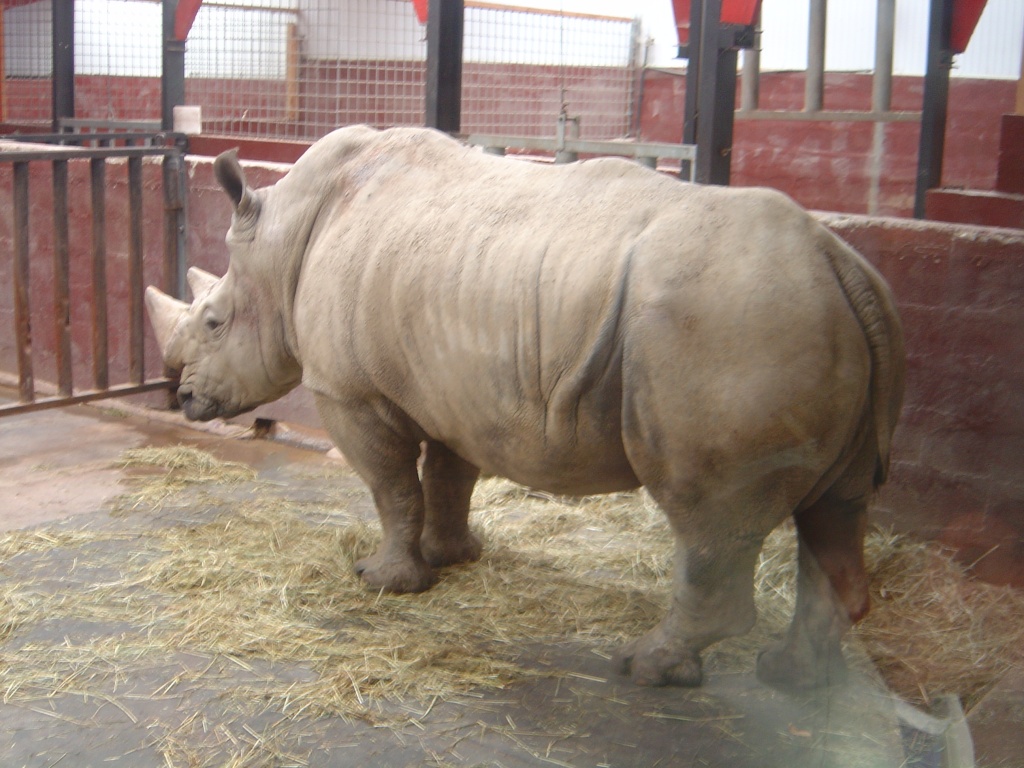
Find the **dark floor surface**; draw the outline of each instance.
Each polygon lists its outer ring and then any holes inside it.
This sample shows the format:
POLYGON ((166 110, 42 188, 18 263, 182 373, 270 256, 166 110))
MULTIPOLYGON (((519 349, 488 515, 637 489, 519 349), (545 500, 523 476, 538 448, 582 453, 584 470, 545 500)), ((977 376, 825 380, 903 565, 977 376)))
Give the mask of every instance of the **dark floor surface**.
MULTIPOLYGON (((102 619, 56 619, 25 627, 6 627, 0 615, 0 768, 27 766, 306 766, 715 766, 734 768, 943 767, 942 760, 908 745, 893 699, 872 674, 814 696, 794 697, 768 690, 748 675, 712 675, 699 691, 636 688, 612 672, 609 663, 567 628, 565 642, 524 649, 520 663, 550 673, 497 691, 483 691, 431 705, 383 703, 389 723, 329 716, 292 718, 274 707, 241 708, 218 693, 265 676, 303 681, 316 672, 289 664, 244 664, 181 647, 177 652, 132 666, 129 671, 90 669, 87 682, 66 676, 42 697, 18 690, 19 672, 7 651, 62 642, 68 645, 117 635, 122 628, 102 619), (217 678, 217 686, 199 684, 203 678, 217 678)), ((100 528, 116 533, 99 545, 131 558, 131 528, 141 520, 111 513, 127 477, 116 461, 126 448, 183 443, 198 446, 223 459, 247 463, 270 482, 294 483, 306 495, 349 493, 369 512, 371 502, 357 479, 324 454, 273 440, 254 440, 189 429, 167 417, 156 419, 81 406, 0 420, 0 532, 42 526, 44 530, 69 531, 100 528)), ((0 611, 11 584, 31 576, 39 590, 90 590, 104 583, 103 567, 87 568, 92 549, 57 548, 0 562, 0 611)), ((998 726, 990 739, 1001 744, 999 708, 985 722, 998 726)), ((1010 757, 991 761, 992 766, 1024 765, 1010 757)), ((1021 707, 1012 689, 1004 706, 1021 707)), ((176 524, 174 520, 153 518, 152 525, 176 524)))

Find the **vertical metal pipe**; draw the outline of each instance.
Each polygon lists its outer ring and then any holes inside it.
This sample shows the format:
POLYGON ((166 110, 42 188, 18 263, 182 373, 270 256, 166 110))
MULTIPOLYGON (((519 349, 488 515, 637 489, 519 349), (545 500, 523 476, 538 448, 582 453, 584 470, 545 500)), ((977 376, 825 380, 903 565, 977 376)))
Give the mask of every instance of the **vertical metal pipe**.
POLYGON ((940 186, 941 182, 948 101, 949 80, 953 57, 950 47, 950 37, 953 0, 931 0, 930 12, 927 65, 925 77, 919 146, 919 157, 915 195, 914 218, 925 218, 926 194, 928 190, 940 186))
MULTIPOLYGON (((184 158, 180 151, 173 151, 165 156, 162 164, 165 214, 164 225, 164 289, 168 294, 180 299, 185 299, 185 293, 187 258, 186 221, 187 216, 186 173, 184 158)), ((167 391, 167 404, 169 408, 175 407, 177 400, 174 388, 167 391)), ((174 379, 179 372, 165 365, 163 369, 164 378, 174 379)))
POLYGON ((823 105, 826 25, 827 19, 827 0, 810 0, 808 43, 808 59, 805 86, 805 100, 804 111, 809 112, 821 111, 823 105))
POLYGON ((71 347, 69 227, 68 220, 68 164, 66 160, 54 160, 52 166, 54 243, 53 275, 53 309, 54 337, 58 392, 62 396, 70 396, 72 392, 72 370, 71 347))
POLYGON ((52 24, 52 131, 59 132, 61 119, 73 118, 75 114, 74 71, 74 0, 51 0, 52 24))
POLYGON ((703 25, 703 0, 692 0, 690 8, 690 16, 689 39, 687 45, 687 63, 683 134, 683 144, 695 144, 698 106, 699 80, 701 53, 701 32, 703 25))
POLYGON ((644 78, 648 56, 650 42, 644 43, 642 39, 642 29, 641 20, 637 17, 632 20, 630 38, 630 88, 631 92, 627 104, 626 136, 636 137, 640 135, 643 102, 644 78))
POLYGON ((165 291, 170 295, 180 299, 185 299, 186 271, 187 264, 186 241, 186 172, 184 159, 181 151, 174 151, 165 156, 163 163, 163 180, 165 216, 164 263, 165 291))
POLYGON ((1015 104, 1015 114, 1020 115, 1024 115, 1024 44, 1022 44, 1021 65, 1020 63, 1019 77, 1017 82, 1015 104))
POLYGON ((698 97, 697 150, 695 180, 700 183, 729 185, 730 175, 737 61, 737 51, 723 36, 723 27, 720 22, 721 0, 704 0, 700 49, 700 80, 698 97))
POLYGON ((92 330, 93 383, 96 390, 106 390, 109 386, 109 375, 108 356, 109 352, 108 331, 106 256, 106 212, 105 199, 106 177, 106 165, 103 157, 90 160, 91 203, 92 215, 92 330))
POLYGON ((161 121, 163 130, 172 131, 174 127, 173 114, 174 107, 185 104, 185 70, 184 66, 186 44, 184 40, 177 40, 175 34, 175 17, 179 0, 162 0, 162 37, 163 41, 161 87, 161 121))
POLYGON ((452 133, 458 133, 461 129, 461 97, 464 15, 464 0, 436 0, 430 4, 427 25, 427 60, 425 106, 425 126, 452 133))
POLYGON ((142 159, 138 157, 130 157, 128 161, 128 170, 130 230, 128 277, 129 287, 129 347, 130 351, 129 378, 131 383, 140 384, 144 382, 145 372, 144 364, 143 287, 143 216, 142 159))
MULTIPOLYGON (((700 84, 699 76, 700 68, 700 45, 703 9, 703 0, 692 0, 690 7, 690 22, 686 52, 687 63, 684 100, 684 117, 682 137, 682 144, 695 145, 698 119, 698 96, 700 84)), ((693 181, 696 173, 696 160, 682 160, 679 177, 693 181)))
POLYGON ((761 40, 760 8, 754 22, 754 35, 753 46, 743 50, 741 90, 741 110, 750 111, 758 109, 759 105, 760 44, 761 40))
POLYGON ((877 0, 875 56, 872 97, 872 111, 885 112, 891 110, 892 78, 895 19, 895 0, 877 0))
POLYGON ((30 275, 29 244, 29 166, 27 162, 15 162, 13 166, 13 224, 14 246, 14 306, 19 382, 19 400, 24 404, 35 400, 31 347, 30 275))

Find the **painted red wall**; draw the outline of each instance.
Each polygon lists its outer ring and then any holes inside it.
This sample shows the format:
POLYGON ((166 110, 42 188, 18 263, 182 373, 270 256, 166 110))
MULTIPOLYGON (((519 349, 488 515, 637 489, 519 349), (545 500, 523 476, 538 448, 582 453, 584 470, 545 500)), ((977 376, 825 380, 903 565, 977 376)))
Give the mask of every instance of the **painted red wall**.
POLYGON ((900 529, 943 541, 958 550, 960 558, 986 580, 1024 585, 1024 332, 1024 231, 891 219, 825 214, 820 219, 874 263, 893 288, 905 329, 908 367, 905 403, 895 442, 891 480, 882 492, 875 509, 880 519, 894 523, 900 529))
MULTIPOLYGON (((770 186, 784 191, 806 207, 819 210, 905 216, 912 213, 920 129, 916 123, 888 123, 881 126, 881 154, 875 151, 875 124, 740 120, 736 120, 732 172, 734 186, 770 186)), ((293 123, 283 124, 287 100, 285 82, 188 79, 187 100, 204 105, 204 123, 209 134, 279 135, 296 140, 312 140, 334 126, 331 115, 344 105, 350 122, 363 121, 383 127, 422 112, 422 75, 416 68, 356 67, 339 62, 305 67, 299 85, 314 77, 316 91, 296 93, 293 123), (390 71, 395 80, 386 83, 386 98, 375 92, 381 85, 370 80, 390 71)), ((1015 108, 1014 81, 955 79, 951 81, 943 186, 993 190, 996 181, 1002 116, 1015 108)), ((530 67, 530 78, 517 77, 521 67, 470 64, 463 73, 466 96, 463 113, 464 131, 489 131, 488 114, 515 114, 521 123, 514 133, 537 135, 554 133, 550 115, 557 114, 557 69, 530 67), (511 78, 521 87, 532 82, 536 94, 517 94, 515 103, 502 101, 502 86, 511 78), (476 93, 496 95, 491 99, 476 100, 476 93)), ((75 78, 78 116, 100 118, 109 116, 158 119, 160 98, 158 78, 75 78)), ((679 72, 646 69, 634 121, 640 140, 681 142, 685 79, 679 72)), ((623 84, 609 81, 599 67, 574 71, 574 86, 587 93, 601 91, 608 103, 622 103, 611 124, 600 113, 583 114, 583 137, 625 133, 629 96, 614 97, 623 84)), ((826 110, 869 110, 872 85, 869 74, 826 73, 826 110)), ((800 111, 803 102, 804 74, 799 71, 761 75, 761 109, 800 111)), ((21 119, 48 120, 48 81, 8 82, 8 101, 32 106, 21 119), (46 90, 47 99, 32 99, 31 88, 46 90)), ((892 88, 894 110, 920 111, 923 94, 922 78, 896 77, 892 88)))
MULTIPOLYGON (((867 213, 872 174, 874 125, 870 123, 841 123, 738 120, 735 124, 731 183, 736 186, 770 186, 784 191, 806 207, 818 210, 867 213)), ((997 80, 966 80, 954 78, 951 82, 943 177, 944 186, 990 189, 995 185, 1002 115, 1014 110, 1015 82, 997 80)), ((919 129, 917 123, 888 123, 883 126, 883 152, 879 158, 878 215, 908 216, 912 213, 918 153, 919 129)), ((641 139, 671 142, 681 141, 686 77, 652 69, 645 74, 641 114, 641 139)), ((825 83, 825 110, 869 110, 871 102, 872 77, 867 74, 827 73, 825 83)), ((761 74, 760 109, 800 111, 803 104, 804 74, 800 72, 761 74)), ((894 78, 892 106, 897 111, 920 111, 924 92, 921 78, 894 78)))

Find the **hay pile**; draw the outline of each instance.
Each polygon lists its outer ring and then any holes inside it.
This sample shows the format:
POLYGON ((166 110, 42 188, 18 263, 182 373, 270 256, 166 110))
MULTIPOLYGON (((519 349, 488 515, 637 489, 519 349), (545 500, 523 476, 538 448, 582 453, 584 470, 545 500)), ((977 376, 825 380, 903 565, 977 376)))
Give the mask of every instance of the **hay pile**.
MULTIPOLYGON (((422 595, 398 596, 369 592, 353 573, 352 563, 375 548, 378 530, 342 508, 290 501, 287 487, 261 484, 247 467, 222 463, 194 449, 149 449, 124 455, 126 466, 161 466, 167 471, 142 476, 139 486, 117 506, 124 512, 189 505, 189 522, 131 529, 17 531, 0 538, 0 575, 0 675, 3 699, 31 701, 63 691, 84 691, 113 675, 127 676, 134 665, 182 650, 231 660, 250 670, 285 663, 307 672, 286 680, 269 673, 219 692, 296 718, 307 714, 384 719, 381 702, 444 700, 482 688, 498 688, 537 673, 517 663, 524 646, 582 641, 603 655, 659 620, 668 596, 671 550, 663 516, 642 492, 570 501, 534 494, 502 480, 481 481, 475 494, 473 522, 488 543, 481 563, 448 569, 437 587, 422 595), (113 577, 68 591, 30 579, 11 580, 19 563, 59 550, 113 577), (36 624, 70 618, 117 622, 127 630, 88 642, 18 645, 12 641, 36 624), (201 517, 196 518, 194 487, 210 480, 244 488, 243 501, 209 498, 201 517)), ((937 693, 959 693, 968 708, 1010 668, 1024 663, 1024 593, 971 582, 948 556, 935 547, 876 531, 868 542, 869 565, 875 574, 875 610, 852 635, 898 695, 918 703, 937 693)), ((791 529, 782 528, 767 541, 757 577, 760 622, 750 635, 720 644, 705 657, 712 672, 747 672, 753 668, 755 649, 785 628, 792 610, 795 550, 791 529)), ((196 673, 189 682, 215 688, 222 683, 196 673)))

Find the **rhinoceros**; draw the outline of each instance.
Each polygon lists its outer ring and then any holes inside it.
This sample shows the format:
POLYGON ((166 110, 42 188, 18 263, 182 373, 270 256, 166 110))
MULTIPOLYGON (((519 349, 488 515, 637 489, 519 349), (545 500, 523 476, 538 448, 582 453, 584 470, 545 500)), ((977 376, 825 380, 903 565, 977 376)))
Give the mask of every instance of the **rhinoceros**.
POLYGON ((189 419, 231 417, 282 396, 301 382, 312 394, 329 435, 372 492, 384 535, 378 551, 355 566, 372 588, 412 593, 432 586, 439 567, 479 559, 482 545, 468 524, 471 492, 482 471, 556 494, 595 494, 645 487, 667 517, 675 547, 671 603, 661 623, 622 649, 615 663, 639 685, 700 685, 701 651, 722 638, 747 632, 755 620, 753 573, 765 535, 793 516, 799 540, 796 612, 786 636, 758 656, 758 676, 770 685, 789 688, 825 685, 843 676, 840 636, 869 609, 863 549, 867 501, 885 479, 903 390, 904 356, 900 322, 887 284, 865 260, 782 193, 691 185, 615 157, 556 166, 488 155, 431 129, 350 127, 337 130, 313 145, 274 187, 252 189, 233 150, 215 159, 215 175, 235 207, 227 239, 231 262, 223 278, 190 269, 191 306, 148 288, 148 311, 165 362, 181 372, 177 399, 189 419))

